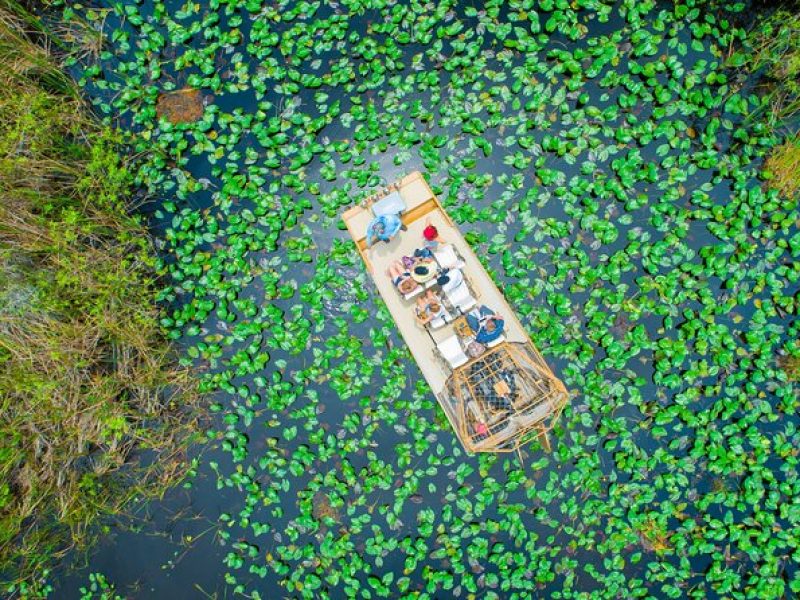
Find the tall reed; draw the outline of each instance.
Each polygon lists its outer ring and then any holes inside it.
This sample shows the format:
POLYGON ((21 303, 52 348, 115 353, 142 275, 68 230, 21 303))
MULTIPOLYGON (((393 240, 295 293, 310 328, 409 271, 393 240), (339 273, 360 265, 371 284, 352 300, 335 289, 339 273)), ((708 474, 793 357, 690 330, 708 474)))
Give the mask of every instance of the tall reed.
POLYGON ((732 54, 728 59, 728 65, 761 74, 761 91, 769 96, 768 109, 770 122, 774 125, 782 125, 795 119, 800 113, 800 4, 787 3, 787 8, 779 9, 765 18, 756 21, 748 33, 745 42, 747 47, 732 54))
POLYGON ((123 512, 133 500, 159 496, 184 471, 183 452, 195 432, 198 398, 191 373, 180 367, 159 325, 154 254, 145 228, 129 212, 133 178, 120 154, 118 135, 98 124, 82 101, 74 83, 59 68, 46 49, 26 34, 26 22, 8 2, 0 2, 0 581, 27 582, 29 592, 36 573, 72 546, 89 542, 98 518, 123 512))

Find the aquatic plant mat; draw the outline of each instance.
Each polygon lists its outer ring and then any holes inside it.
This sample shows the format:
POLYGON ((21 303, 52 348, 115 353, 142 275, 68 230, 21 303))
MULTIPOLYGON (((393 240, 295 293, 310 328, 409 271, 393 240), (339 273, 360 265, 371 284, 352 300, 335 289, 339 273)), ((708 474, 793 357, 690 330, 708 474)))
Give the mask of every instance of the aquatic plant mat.
MULTIPOLYGON (((217 441, 202 463, 192 498, 219 529, 187 547, 178 528, 172 539, 133 537, 109 541, 92 565, 124 591, 141 578, 154 597, 198 595, 311 598, 783 598, 798 594, 798 388, 784 370, 798 354, 798 288, 800 247, 797 201, 770 187, 763 159, 784 141, 752 76, 723 64, 738 49, 753 18, 740 4, 596 0, 420 3, 383 0, 99 3, 95 9, 69 7, 106 34, 102 53, 76 68, 96 109, 132 130, 132 151, 143 153, 135 176, 151 192, 147 210, 163 251, 164 299, 172 305, 164 324, 185 349, 185 361, 206 369, 202 386, 215 395, 217 441), (466 455, 365 269, 339 215, 414 170, 421 172, 542 355, 572 395, 550 436, 553 452, 545 453, 536 440, 522 447, 524 467, 515 455, 466 455), (158 116, 158 97, 187 88, 200 91, 204 104, 199 120, 174 123, 158 116)), ((80 585, 65 576, 55 583, 57 593, 80 585)))

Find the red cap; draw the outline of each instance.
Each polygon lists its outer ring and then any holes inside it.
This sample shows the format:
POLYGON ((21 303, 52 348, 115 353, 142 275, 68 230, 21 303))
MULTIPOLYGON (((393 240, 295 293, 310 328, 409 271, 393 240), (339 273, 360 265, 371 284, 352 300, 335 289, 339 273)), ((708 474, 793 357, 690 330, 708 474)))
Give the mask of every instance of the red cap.
POLYGON ((428 241, 432 241, 436 239, 438 235, 438 231, 436 227, 432 225, 427 225, 423 231, 423 237, 428 241))

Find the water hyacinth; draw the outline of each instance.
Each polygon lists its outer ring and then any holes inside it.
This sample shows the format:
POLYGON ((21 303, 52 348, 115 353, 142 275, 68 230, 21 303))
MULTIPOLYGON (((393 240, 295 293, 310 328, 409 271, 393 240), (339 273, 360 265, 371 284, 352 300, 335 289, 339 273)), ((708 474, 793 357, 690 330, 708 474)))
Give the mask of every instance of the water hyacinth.
MULTIPOLYGON (((798 201, 764 185, 763 159, 782 137, 762 119, 754 81, 725 64, 729 46, 741 44, 749 17, 740 4, 526 0, 425 4, 377 0, 272 3, 213 0, 203 3, 110 3, 104 16, 107 41, 97 63, 74 65, 98 111, 132 129, 131 144, 141 157, 136 179, 153 196, 152 225, 161 241, 167 312, 162 323, 185 349, 185 361, 202 367, 204 391, 212 393, 219 418, 213 436, 221 449, 208 464, 224 499, 217 537, 224 547, 213 585, 250 597, 355 598, 442 598, 786 597, 798 593, 798 389, 780 362, 798 356, 798 201), (524 460, 464 455, 364 271, 338 217, 343 209, 415 168, 422 171, 573 394, 547 455, 532 441, 524 460), (182 89, 196 90, 195 119, 170 119, 159 108, 159 98, 182 89)), ((65 13, 92 20, 100 13, 76 6, 65 13)))

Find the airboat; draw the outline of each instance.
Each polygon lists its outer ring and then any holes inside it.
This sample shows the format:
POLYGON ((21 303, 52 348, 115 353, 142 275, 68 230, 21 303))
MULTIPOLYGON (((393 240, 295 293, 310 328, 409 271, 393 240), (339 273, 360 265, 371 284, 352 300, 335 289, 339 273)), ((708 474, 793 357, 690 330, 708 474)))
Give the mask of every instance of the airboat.
POLYGON ((343 219, 376 286, 409 349, 459 440, 467 452, 510 452, 536 436, 546 450, 551 450, 548 434, 568 401, 568 392, 543 359, 516 315, 434 193, 421 173, 417 171, 401 179, 343 213, 343 219), (399 223, 397 233, 388 240, 375 242, 369 233, 377 220, 390 218, 399 223))

